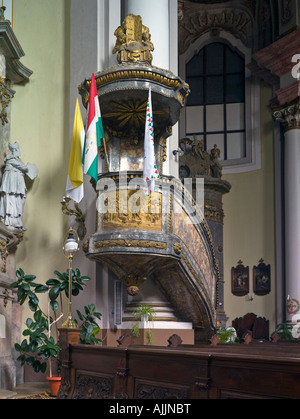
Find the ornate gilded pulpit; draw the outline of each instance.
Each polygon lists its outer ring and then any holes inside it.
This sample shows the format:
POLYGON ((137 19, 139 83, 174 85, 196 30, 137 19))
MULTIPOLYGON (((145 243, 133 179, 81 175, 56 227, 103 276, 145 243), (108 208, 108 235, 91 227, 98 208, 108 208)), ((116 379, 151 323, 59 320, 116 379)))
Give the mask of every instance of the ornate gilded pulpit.
MULTIPOLYGON (((189 94, 189 87, 182 79, 170 72, 151 65, 153 47, 148 28, 143 25, 140 16, 129 15, 115 32, 117 39, 113 53, 117 53, 118 64, 95 74, 96 83, 105 135, 101 149, 104 170, 99 174, 98 184, 94 185, 97 192, 97 223, 96 232, 85 242, 84 249, 88 258, 107 265, 126 286, 129 295, 136 295, 144 282, 151 278, 159 290, 164 293, 174 310, 179 320, 193 323, 196 341, 206 340, 212 336, 216 323, 218 299, 219 271, 210 230, 204 218, 204 207, 196 201, 180 180, 163 174, 163 163, 166 159, 166 144, 169 137, 189 94), (143 191, 144 134, 145 130, 146 104, 150 86, 152 93, 152 101, 156 160, 160 175, 160 180, 156 182, 155 192, 148 198, 143 191)), ((86 80, 78 87, 84 106, 87 106, 91 78, 86 80)))

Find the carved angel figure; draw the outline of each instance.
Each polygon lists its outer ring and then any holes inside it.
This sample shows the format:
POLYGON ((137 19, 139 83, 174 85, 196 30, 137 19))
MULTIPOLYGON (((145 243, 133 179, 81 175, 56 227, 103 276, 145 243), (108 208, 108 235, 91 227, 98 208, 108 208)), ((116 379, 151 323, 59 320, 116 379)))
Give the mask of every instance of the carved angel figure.
POLYGON ((29 163, 25 165, 20 158, 20 152, 18 143, 16 142, 13 144, 9 143, 9 148, 10 152, 5 159, 5 167, 0 190, 0 220, 7 226, 19 229, 25 230, 23 226, 22 219, 23 212, 26 196, 26 192, 27 190, 25 182, 25 174, 31 179, 34 179, 38 173, 36 166, 29 163))

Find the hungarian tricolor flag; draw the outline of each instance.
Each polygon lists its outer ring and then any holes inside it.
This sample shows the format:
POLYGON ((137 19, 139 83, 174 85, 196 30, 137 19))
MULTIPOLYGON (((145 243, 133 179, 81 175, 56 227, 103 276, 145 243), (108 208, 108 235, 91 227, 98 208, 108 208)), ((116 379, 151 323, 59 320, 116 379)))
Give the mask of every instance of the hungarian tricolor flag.
POLYGON ((155 184, 155 180, 159 179, 159 174, 156 163, 154 144, 154 133, 153 120, 152 107, 151 90, 150 86, 147 104, 146 117, 145 129, 144 146, 144 161, 143 178, 146 183, 146 186, 144 190, 146 196, 150 196, 150 195, 154 190, 155 184))
POLYGON ((90 90, 89 94, 88 109, 88 119, 86 129, 86 134, 84 150, 83 157, 84 173, 92 177, 97 184, 98 178, 98 149, 101 144, 101 139, 104 138, 104 133, 99 103, 94 73, 92 76, 90 90))
POLYGON ((77 98, 76 102, 74 118, 71 147, 69 163, 67 180, 66 187, 66 196, 72 199, 78 203, 80 202, 84 195, 83 178, 82 156, 83 146, 84 148, 85 133, 84 126, 79 105, 78 98, 77 98))

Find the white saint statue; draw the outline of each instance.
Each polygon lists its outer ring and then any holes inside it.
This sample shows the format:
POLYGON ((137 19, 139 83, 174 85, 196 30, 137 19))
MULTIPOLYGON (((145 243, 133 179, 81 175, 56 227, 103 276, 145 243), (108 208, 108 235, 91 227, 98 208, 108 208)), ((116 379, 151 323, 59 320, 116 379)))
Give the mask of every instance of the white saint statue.
POLYGON ((27 190, 25 182, 25 175, 32 179, 36 177, 38 173, 38 170, 35 165, 29 163, 25 165, 20 158, 20 152, 18 143, 16 142, 13 144, 9 143, 9 148, 10 152, 5 159, 5 167, 0 190, 0 220, 7 226, 14 228, 25 230, 23 226, 22 219, 23 212, 26 196, 26 192, 27 190))

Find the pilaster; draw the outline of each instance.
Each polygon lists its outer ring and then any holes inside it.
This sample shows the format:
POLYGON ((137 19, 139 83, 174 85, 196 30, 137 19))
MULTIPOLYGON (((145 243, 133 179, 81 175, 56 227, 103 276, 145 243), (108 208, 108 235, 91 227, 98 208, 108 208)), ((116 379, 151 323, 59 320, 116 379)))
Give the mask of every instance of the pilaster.
POLYGON ((300 224, 299 220, 300 204, 300 168, 299 164, 300 150, 300 97, 291 103, 275 108, 273 115, 275 119, 283 125, 284 131, 284 198, 285 226, 285 294, 286 321, 296 323, 300 318, 300 260, 299 256, 300 252, 300 224))
MULTIPOLYGON (((15 388, 16 384, 23 382, 23 371, 15 361, 15 356, 14 343, 20 342, 21 316, 21 310, 14 291, 10 287, 15 280, 15 255, 18 245, 22 239, 24 234, 23 230, 16 228, 9 228, 0 221, 0 332, 0 389, 11 390, 15 388)), ((25 54, 11 27, 10 22, 4 17, 5 7, 1 7, 0 10, 0 169, 4 163, 4 156, 8 151, 8 143, 10 142, 11 112, 11 103, 15 93, 12 89, 14 85, 20 83, 25 84, 33 72, 24 66, 20 60, 25 54)))
POLYGON ((278 168, 278 161, 284 160, 281 174, 277 176, 275 187, 278 197, 276 210, 277 248, 277 257, 282 258, 285 268, 281 276, 281 263, 277 261, 277 285, 279 322, 286 321, 295 322, 300 314, 300 288, 299 284, 300 270, 300 225, 299 221, 300 201, 300 168, 299 164, 300 150, 300 104, 299 49, 300 28, 291 24, 299 18, 292 12, 293 6, 296 11, 296 2, 292 1, 284 9, 280 10, 281 25, 280 30, 280 38, 273 43, 262 49, 253 55, 252 63, 249 67, 253 74, 273 86, 275 95, 271 102, 274 120, 282 125, 284 132, 284 143, 283 152, 278 146, 277 151, 280 155, 275 157, 278 168), (284 239, 280 236, 283 230, 284 239), (281 215, 284 211, 284 221, 281 215))

